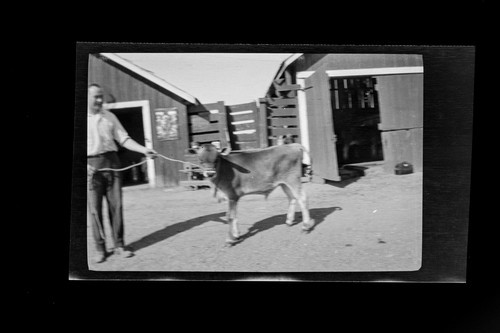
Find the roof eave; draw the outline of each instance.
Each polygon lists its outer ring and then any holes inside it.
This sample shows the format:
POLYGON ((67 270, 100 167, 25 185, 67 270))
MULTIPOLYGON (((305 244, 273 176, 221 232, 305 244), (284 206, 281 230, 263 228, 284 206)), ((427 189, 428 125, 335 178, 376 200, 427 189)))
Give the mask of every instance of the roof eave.
POLYGON ((129 70, 142 77, 148 81, 157 85, 165 89, 179 97, 189 103, 194 104, 199 104, 198 100, 193 96, 158 77, 136 65, 128 61, 113 53, 100 53, 100 55, 113 62, 129 70))

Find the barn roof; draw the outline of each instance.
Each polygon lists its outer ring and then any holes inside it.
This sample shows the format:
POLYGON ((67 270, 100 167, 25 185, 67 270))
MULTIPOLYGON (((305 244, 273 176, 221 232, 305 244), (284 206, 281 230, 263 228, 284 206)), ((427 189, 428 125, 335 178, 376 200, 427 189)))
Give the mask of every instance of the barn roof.
POLYGON ((292 55, 284 60, 281 64, 276 75, 275 74, 274 80, 279 79, 288 66, 294 62, 304 54, 302 53, 296 53, 292 55))
POLYGON ((197 99, 193 96, 179 88, 169 83, 163 79, 157 76, 153 73, 142 68, 127 60, 122 58, 114 53, 100 53, 101 56, 109 60, 114 63, 119 65, 136 74, 140 76, 146 80, 159 86, 165 89, 178 96, 184 100, 190 103, 194 104, 198 104, 197 99))

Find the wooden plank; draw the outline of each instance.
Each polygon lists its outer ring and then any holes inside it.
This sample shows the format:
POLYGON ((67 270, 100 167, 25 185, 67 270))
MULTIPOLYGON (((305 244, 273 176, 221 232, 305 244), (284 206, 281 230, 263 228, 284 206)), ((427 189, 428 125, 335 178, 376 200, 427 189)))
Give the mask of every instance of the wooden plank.
POLYGON ((220 135, 221 148, 230 147, 230 136, 228 128, 227 119, 227 115, 225 106, 223 101, 219 101, 218 104, 219 109, 219 113, 216 115, 219 117, 213 117, 218 119, 220 135))
MULTIPOLYGON (((333 122, 329 84, 329 78, 323 71, 319 70, 304 80, 306 85, 314 88, 305 90, 306 97, 308 125, 310 141, 310 154, 314 164, 314 174, 322 178, 336 181, 340 179, 337 161, 333 122)), ((343 82, 339 82, 342 86, 343 82)))
POLYGON ((285 91, 300 90, 301 88, 299 84, 291 84, 289 85, 284 85, 279 87, 278 86, 276 90, 282 92, 280 91, 285 91))
POLYGON ((256 123, 254 122, 250 123, 248 123, 232 125, 231 126, 233 132, 238 131, 245 130, 256 129, 256 123))
POLYGON ((238 147, 234 149, 240 150, 255 149, 260 148, 257 141, 250 141, 248 142, 239 142, 235 144, 238 147))
POLYGON ((273 136, 288 135, 286 134, 295 135, 300 135, 300 131, 299 128, 274 128, 270 127, 269 130, 269 135, 273 136))
POLYGON ((190 128, 192 134, 208 132, 218 131, 220 126, 220 124, 218 123, 210 123, 208 122, 204 124, 191 124, 190 128))
POLYGON ((279 106, 296 105, 297 103, 297 99, 295 98, 284 98, 280 99, 268 99, 268 104, 270 107, 275 106, 279 106))
POLYGON ((219 110, 220 113, 221 106, 223 103, 224 102, 220 101, 215 103, 197 105, 193 105, 189 106, 188 111, 189 114, 192 114, 202 112, 208 112, 211 110, 219 110))
POLYGON ((257 121, 259 140, 259 144, 260 148, 263 148, 268 147, 269 143, 267 138, 268 134, 268 130, 267 128, 268 124, 268 120, 267 116, 268 114, 268 110, 266 100, 265 98, 261 98, 263 99, 259 99, 258 122, 257 121))
POLYGON ((298 116, 298 109, 296 108, 281 108, 279 109, 268 109, 270 110, 269 114, 271 117, 278 116, 298 116))
POLYGON ((236 142, 242 142, 257 141, 257 134, 255 133, 251 133, 249 134, 240 134, 234 135, 235 141, 236 142))
POLYGON ((226 106, 228 113, 234 112, 249 111, 256 111, 257 107, 256 102, 252 102, 248 103, 240 104, 236 105, 226 106))
POLYGON ((246 114, 234 115, 229 115, 230 121, 231 123, 239 121, 250 120, 255 120, 256 116, 255 113, 250 113, 246 114))
POLYGON ((195 134, 191 135, 191 141, 203 143, 205 142, 220 141, 222 146, 222 138, 223 140, 221 133, 217 132, 218 133, 202 134, 195 134))
POLYGON ((270 125, 273 126, 299 126, 299 119, 298 117, 296 118, 271 118, 270 121, 270 125))

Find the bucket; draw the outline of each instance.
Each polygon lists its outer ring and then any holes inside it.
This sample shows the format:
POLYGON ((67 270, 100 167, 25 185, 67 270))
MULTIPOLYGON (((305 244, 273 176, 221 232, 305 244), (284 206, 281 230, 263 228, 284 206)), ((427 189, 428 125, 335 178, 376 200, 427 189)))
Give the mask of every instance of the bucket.
POLYGON ((402 162, 395 165, 395 174, 398 175, 410 174, 413 173, 413 167, 410 163, 406 162, 402 162))

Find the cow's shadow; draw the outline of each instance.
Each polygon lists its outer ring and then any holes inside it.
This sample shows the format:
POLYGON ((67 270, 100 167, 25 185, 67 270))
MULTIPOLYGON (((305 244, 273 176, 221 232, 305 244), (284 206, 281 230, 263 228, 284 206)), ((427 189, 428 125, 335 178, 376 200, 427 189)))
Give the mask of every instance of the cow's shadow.
MULTIPOLYGON (((285 224, 286 214, 279 214, 281 215, 276 215, 257 222, 252 225, 245 234, 241 235, 238 240, 235 244, 240 243, 245 240, 263 231, 265 231, 279 225, 285 224)), ((310 217, 315 220, 315 225, 310 229, 306 232, 310 232, 323 222, 327 216, 337 210, 341 210, 341 207, 330 207, 326 208, 315 208, 309 210, 310 217)), ((295 216, 294 223, 290 226, 301 225, 302 223, 302 212, 297 212, 295 216)))
MULTIPOLYGON (((145 236, 127 245, 127 247, 134 251, 138 251, 175 235, 181 233, 210 221, 215 222, 227 223, 225 219, 222 219, 226 216, 226 212, 222 212, 194 218, 185 221, 170 225, 162 229, 145 236)), ((236 243, 240 243, 245 240, 261 232, 279 225, 285 224, 286 214, 280 214, 255 222, 248 230, 245 234, 241 235, 236 243)), ((318 208, 310 209, 310 215, 315 221, 315 225, 313 229, 317 227, 320 223, 324 221, 327 216, 337 210, 341 210, 341 207, 330 207, 326 208, 318 208)), ((301 224, 302 218, 302 213, 297 211, 295 218, 295 222, 292 227, 297 224, 301 224)), ((226 235, 221 235, 221 239, 226 235)))

